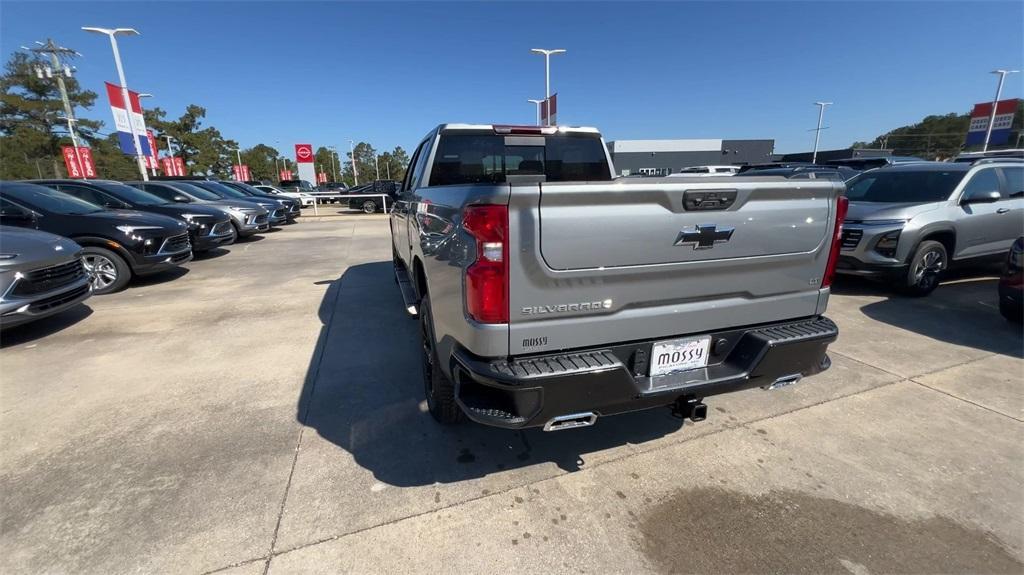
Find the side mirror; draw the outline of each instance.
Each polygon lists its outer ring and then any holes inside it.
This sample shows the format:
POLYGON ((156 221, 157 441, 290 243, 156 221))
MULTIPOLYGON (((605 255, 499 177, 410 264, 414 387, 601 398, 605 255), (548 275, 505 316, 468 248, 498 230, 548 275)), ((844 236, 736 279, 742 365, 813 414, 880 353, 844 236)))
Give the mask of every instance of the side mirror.
POLYGON ((182 195, 176 195, 172 198, 174 202, 183 203, 190 203, 191 200, 187 197, 182 195))
POLYGON ((963 204, 986 203, 991 203, 999 201, 1002 197, 998 191, 988 191, 973 194, 964 197, 961 202, 963 204))

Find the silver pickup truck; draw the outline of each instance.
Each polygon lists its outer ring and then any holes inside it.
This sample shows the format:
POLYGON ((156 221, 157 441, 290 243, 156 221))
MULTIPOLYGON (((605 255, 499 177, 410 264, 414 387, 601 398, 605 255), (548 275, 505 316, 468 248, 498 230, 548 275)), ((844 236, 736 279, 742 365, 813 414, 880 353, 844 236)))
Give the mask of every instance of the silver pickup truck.
POLYGON ((829 368, 826 347, 838 337, 835 323, 823 316, 837 259, 846 202, 841 181, 732 176, 720 178, 617 179, 601 134, 590 128, 444 124, 431 131, 417 147, 390 217, 396 277, 408 312, 418 316, 422 335, 424 387, 429 411, 443 424, 465 419, 507 428, 538 427, 554 430, 591 425, 601 416, 661 406, 671 407, 676 415, 698 421, 706 417, 705 397, 755 387, 775 389, 829 368))

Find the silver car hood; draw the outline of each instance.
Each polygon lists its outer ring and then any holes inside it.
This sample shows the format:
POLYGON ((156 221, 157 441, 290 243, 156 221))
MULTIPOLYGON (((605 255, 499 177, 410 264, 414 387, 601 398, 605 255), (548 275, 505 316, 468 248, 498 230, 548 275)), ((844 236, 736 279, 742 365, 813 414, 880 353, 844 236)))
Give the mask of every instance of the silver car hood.
POLYGON ((941 206, 943 202, 921 203, 902 203, 868 202, 850 201, 845 221, 852 223, 867 221, 890 220, 909 220, 922 213, 937 209, 941 206))
POLYGON ((34 269, 70 260, 77 256, 82 248, 72 240, 45 232, 35 230, 4 226, 0 235, 0 253, 17 255, 8 259, 0 259, 0 271, 34 269))

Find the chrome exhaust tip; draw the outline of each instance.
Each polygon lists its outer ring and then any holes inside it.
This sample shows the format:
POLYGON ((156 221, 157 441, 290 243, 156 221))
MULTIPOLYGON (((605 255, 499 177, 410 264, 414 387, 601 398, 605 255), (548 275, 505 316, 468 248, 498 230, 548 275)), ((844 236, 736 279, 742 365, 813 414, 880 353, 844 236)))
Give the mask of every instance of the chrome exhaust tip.
POLYGON ((582 412, 554 417, 545 424, 543 428, 544 431, 557 431, 575 428, 590 426, 594 424, 598 416, 592 412, 582 412))
POLYGON ((771 384, 762 388, 769 391, 792 385, 800 381, 803 376, 799 373, 779 377, 771 384))

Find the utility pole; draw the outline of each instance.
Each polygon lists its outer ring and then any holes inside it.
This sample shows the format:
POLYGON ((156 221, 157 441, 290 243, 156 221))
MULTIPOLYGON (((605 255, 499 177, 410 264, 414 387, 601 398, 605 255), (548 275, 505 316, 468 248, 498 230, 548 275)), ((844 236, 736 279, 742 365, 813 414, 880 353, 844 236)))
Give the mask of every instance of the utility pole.
POLYGON ((548 112, 544 125, 550 125, 550 119, 551 115, 550 108, 550 99, 551 95, 550 86, 550 56, 565 53, 566 49, 545 49, 535 48, 530 51, 537 54, 544 55, 545 59, 545 102, 547 102, 548 112))
POLYGON ((354 154, 354 141, 350 139, 350 146, 351 162, 353 171, 354 181, 354 187, 359 185, 357 168, 355 155, 354 154))
POLYGON ((39 48, 29 48, 22 46, 22 48, 38 55, 48 57, 50 64, 44 68, 36 67, 35 72, 38 78, 52 78, 56 74, 56 81, 61 97, 65 113, 65 118, 72 143, 79 166, 81 166, 81 159, 79 149, 80 145, 75 128, 76 121, 63 76, 72 77, 74 68, 62 62, 62 59, 70 59, 82 55, 70 48, 60 46, 52 39, 48 39, 45 44, 37 41, 39 48))
POLYGON ((328 148, 331 152, 332 168, 332 181, 336 182, 338 181, 337 177, 336 166, 336 158, 337 152, 335 146, 328 146, 328 148))
POLYGON ((541 127, 541 105, 545 100, 531 99, 526 100, 531 103, 535 104, 536 108, 536 125, 541 127))
POLYGON ((999 69, 991 72, 991 73, 1000 75, 996 95, 992 104, 992 108, 987 127, 982 152, 987 152, 996 113, 996 109, 1000 98, 1005 78, 1009 74, 1020 72, 1017 70, 1007 70, 999 69))
POLYGON ((378 157, 376 153, 374 153, 375 168, 376 176, 376 180, 380 180, 378 157))
POLYGON ((131 102, 116 38, 117 35, 138 35, 137 30, 130 28, 121 28, 109 29, 94 27, 83 27, 82 30, 105 35, 109 37, 118 74, 123 99, 126 110, 130 133, 137 162, 143 181, 149 181, 141 148, 134 125, 131 102))
POLYGON ((815 102, 815 105, 819 106, 819 114, 817 126, 815 133, 815 138, 812 156, 812 164, 816 163, 820 134, 822 127, 823 115, 825 107, 834 103, 830 102, 815 102))

